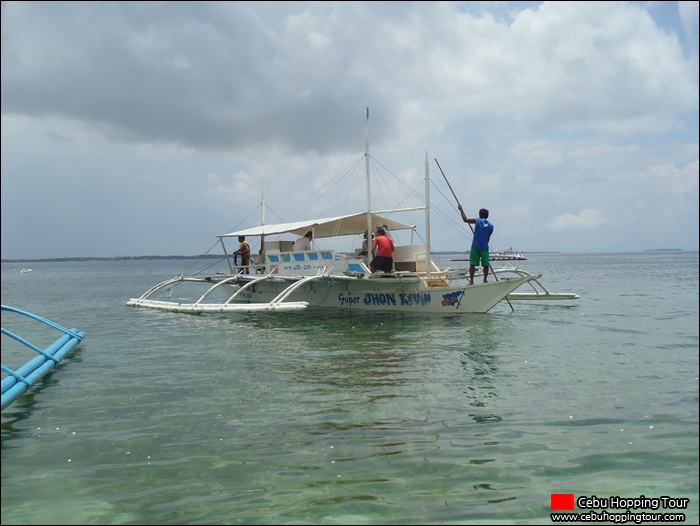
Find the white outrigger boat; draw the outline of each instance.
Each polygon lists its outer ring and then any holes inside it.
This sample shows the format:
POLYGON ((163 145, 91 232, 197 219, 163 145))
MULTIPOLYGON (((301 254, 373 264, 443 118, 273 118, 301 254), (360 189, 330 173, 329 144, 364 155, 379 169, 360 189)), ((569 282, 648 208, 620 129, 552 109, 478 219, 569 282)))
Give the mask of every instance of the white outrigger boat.
POLYGON ((474 285, 469 285, 468 268, 450 268, 431 257, 430 240, 429 172, 427 153, 425 161, 425 204, 419 207, 379 211, 371 211, 369 172, 370 157, 366 131, 364 156, 368 207, 366 212, 279 224, 263 224, 217 236, 224 253, 225 269, 205 276, 181 274, 156 285, 141 296, 128 301, 127 306, 188 313, 217 313, 263 311, 295 311, 305 309, 326 309, 373 313, 401 313, 439 315, 456 315, 488 312, 501 301, 513 299, 577 299, 578 295, 549 293, 539 282, 540 274, 535 275, 512 266, 491 269, 490 282, 484 284, 482 276, 476 275, 474 285), (283 235, 301 237, 311 230, 315 244, 320 240, 361 240, 365 232, 374 232, 378 226, 386 226, 392 235, 405 231, 410 232, 411 244, 397 245, 393 255, 394 269, 389 273, 370 271, 368 259, 356 248, 348 252, 338 252, 333 248, 320 248, 299 252, 292 251, 293 240, 270 240, 283 235), (260 239, 260 250, 249 268, 242 269, 224 244, 227 239, 236 243, 239 236, 260 239), (427 234, 425 241, 415 244, 416 227, 391 219, 392 213, 424 210, 427 234), (175 286, 199 284, 199 294, 180 296, 174 293, 175 286), (523 284, 529 284, 534 292, 515 293, 523 284))
POLYGON ((505 250, 498 250, 490 252, 490 261, 523 261, 527 259, 526 257, 519 252, 515 251, 511 248, 505 250))

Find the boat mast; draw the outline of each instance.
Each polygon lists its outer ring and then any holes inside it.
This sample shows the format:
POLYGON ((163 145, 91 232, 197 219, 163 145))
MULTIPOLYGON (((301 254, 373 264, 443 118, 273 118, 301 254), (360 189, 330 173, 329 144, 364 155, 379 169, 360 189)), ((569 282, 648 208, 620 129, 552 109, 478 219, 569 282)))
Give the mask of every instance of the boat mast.
POLYGON ((265 225, 265 183, 263 179, 262 185, 261 204, 261 225, 265 225))
POLYGON ((431 246, 430 237, 430 207, 429 190, 430 186, 429 171, 429 165, 428 156, 426 150, 425 163, 425 217, 426 239, 426 267, 427 277, 430 278, 431 270, 431 254, 430 250, 431 246))
POLYGON ((369 146, 368 126, 369 112, 368 106, 366 109, 366 121, 365 144, 365 158, 366 180, 367 213, 367 254, 368 262, 372 260, 372 251, 373 245, 372 236, 371 213, 371 203, 370 180, 369 146))
MULTIPOLYGON (((265 224, 265 208, 266 204, 265 197, 265 190, 264 181, 263 179, 261 198, 261 225, 264 226, 265 224)), ((264 243, 265 237, 263 233, 260 237, 260 255, 264 254, 264 243)))

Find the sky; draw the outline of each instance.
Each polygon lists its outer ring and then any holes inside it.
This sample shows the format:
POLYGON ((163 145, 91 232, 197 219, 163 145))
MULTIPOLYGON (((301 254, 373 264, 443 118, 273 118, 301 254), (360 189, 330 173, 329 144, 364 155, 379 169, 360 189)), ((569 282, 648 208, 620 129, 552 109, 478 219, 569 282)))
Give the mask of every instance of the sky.
MULTIPOLYGON (((293 208, 325 195, 320 186, 364 154, 366 129, 372 157, 397 175, 414 181, 424 176, 426 155, 432 182, 431 206, 446 208, 447 216, 431 215, 431 244, 434 251, 467 251, 472 237, 459 218, 449 184, 470 218, 486 207, 495 226, 491 247, 571 253, 644 251, 658 249, 698 250, 698 100, 698 2, 2 2, 1 250, 3 259, 169 255, 199 255, 211 248, 219 234, 259 224, 264 194, 266 223, 312 219, 315 205, 305 204, 306 218, 293 208)), ((367 209, 363 192, 353 202, 332 210, 346 214, 367 209)))

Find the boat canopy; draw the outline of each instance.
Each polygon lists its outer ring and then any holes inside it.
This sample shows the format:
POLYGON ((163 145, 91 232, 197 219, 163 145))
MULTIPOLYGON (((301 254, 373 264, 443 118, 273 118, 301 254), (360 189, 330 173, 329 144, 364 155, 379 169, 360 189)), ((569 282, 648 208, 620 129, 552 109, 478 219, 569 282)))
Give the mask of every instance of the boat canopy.
MULTIPOLYGON (((291 233, 301 237, 311 230, 314 234, 314 238, 324 238, 358 234, 362 235, 367 229, 367 212, 327 218, 288 223, 272 224, 263 225, 242 230, 233 231, 219 236, 219 238, 245 236, 266 236, 287 233, 291 233)), ((404 230, 414 230, 415 226, 408 225, 389 219, 376 213, 371 213, 371 224, 375 228, 386 225, 389 231, 404 230)))

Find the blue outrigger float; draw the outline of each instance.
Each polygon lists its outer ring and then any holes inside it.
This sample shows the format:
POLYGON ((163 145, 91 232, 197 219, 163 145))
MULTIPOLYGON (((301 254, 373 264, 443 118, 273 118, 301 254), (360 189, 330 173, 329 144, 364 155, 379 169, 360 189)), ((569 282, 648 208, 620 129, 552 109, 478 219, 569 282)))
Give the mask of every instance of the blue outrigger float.
MULTIPOLYGON (((84 331, 79 331, 75 329, 68 329, 52 321, 32 313, 8 306, 2 305, 1 309, 4 317, 8 311, 21 315, 57 330, 63 333, 54 342, 43 349, 20 336, 8 330, 4 327, 1 328, 2 335, 11 338, 37 354, 16 370, 14 370, 2 363, 3 378, 1 383, 2 387, 1 408, 3 410, 10 405, 31 388, 48 373, 55 368, 66 355, 81 342, 85 335, 84 331)), ((6 357, 4 349, 3 351, 3 361, 6 357)))

